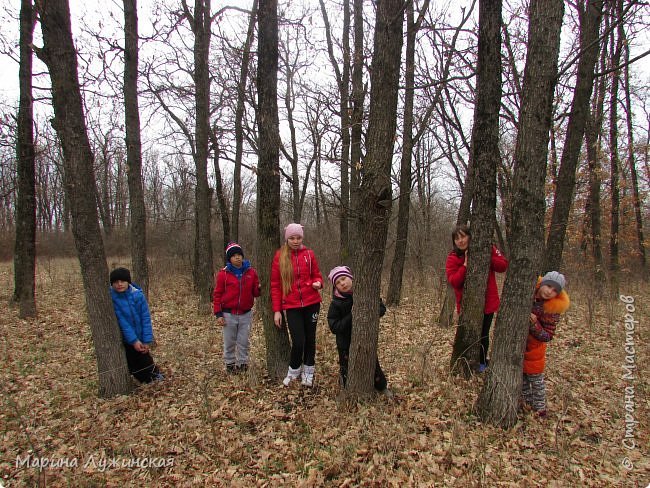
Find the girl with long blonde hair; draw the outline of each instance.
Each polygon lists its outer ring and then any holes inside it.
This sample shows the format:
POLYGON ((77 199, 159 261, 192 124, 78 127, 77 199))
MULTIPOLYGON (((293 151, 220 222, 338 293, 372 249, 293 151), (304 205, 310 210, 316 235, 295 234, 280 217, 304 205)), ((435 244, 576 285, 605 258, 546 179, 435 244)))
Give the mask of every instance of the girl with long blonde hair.
POLYGON ((274 323, 279 329, 286 323, 291 339, 291 351, 289 367, 283 384, 288 387, 290 382, 301 377, 303 386, 313 387, 315 369, 316 329, 321 300, 322 278, 315 255, 312 250, 303 245, 304 230, 300 224, 292 223, 285 228, 285 242, 275 255, 273 260, 270 280, 272 305, 274 313, 274 323))

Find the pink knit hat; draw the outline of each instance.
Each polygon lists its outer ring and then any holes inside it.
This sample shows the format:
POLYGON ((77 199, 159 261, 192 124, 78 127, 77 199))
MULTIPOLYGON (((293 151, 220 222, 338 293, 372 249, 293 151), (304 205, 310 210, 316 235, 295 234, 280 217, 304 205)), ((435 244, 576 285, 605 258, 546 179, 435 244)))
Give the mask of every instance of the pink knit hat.
POLYGON ((348 277, 353 280, 353 274, 348 266, 338 266, 329 271, 328 277, 333 286, 335 287, 336 280, 340 277, 344 276, 348 277))
POLYGON ((285 241, 289 239, 289 237, 293 236, 297 236, 304 237, 304 235, 303 226, 297 223, 289 223, 285 228, 285 234, 284 232, 285 241))

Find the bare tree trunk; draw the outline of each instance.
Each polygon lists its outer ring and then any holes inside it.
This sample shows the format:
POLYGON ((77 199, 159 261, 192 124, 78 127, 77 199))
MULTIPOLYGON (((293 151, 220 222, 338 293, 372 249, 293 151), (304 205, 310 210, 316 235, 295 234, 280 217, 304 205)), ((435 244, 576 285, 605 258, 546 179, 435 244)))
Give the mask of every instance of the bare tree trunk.
POLYGON ((642 279, 647 282, 649 279, 648 266, 644 241, 643 222, 641 204, 641 198, 639 192, 639 185, 635 159, 634 148, 633 114, 632 110, 629 67, 630 55, 629 45, 625 36, 623 25, 620 32, 623 37, 623 44, 625 51, 624 63, 625 93, 626 117, 628 140, 628 164, 630 171, 632 181, 633 193, 633 203, 634 207, 637 239, 637 246, 642 279))
MULTIPOLYGON (((286 70, 286 88, 283 99, 287 115, 291 145, 291 153, 284 152, 285 156, 291 165, 291 187, 292 217, 292 222, 301 222, 302 210, 300 200, 300 176, 298 167, 299 157, 297 147, 296 132, 293 114, 293 108, 296 102, 293 98, 294 90, 294 83, 295 67, 290 65, 288 52, 284 57, 286 70)), ((304 181, 309 179, 307 174, 304 181)))
POLYGON ((594 70, 599 52, 598 41, 599 29, 603 5, 603 0, 586 0, 583 10, 579 5, 580 13, 580 56, 576 84, 559 171, 555 193, 555 197, 549 233, 547 237, 543 270, 547 271, 560 269, 569 213, 574 199, 576 175, 576 169, 585 128, 594 81, 594 70))
MULTIPOLYGON (((594 285, 599 295, 602 291, 602 285, 605 280, 601 241, 601 210, 600 206, 601 194, 601 167, 600 163, 601 143, 601 135, 604 113, 603 109, 606 89, 605 82, 605 77, 601 77, 596 87, 593 106, 591 113, 587 120, 585 130, 585 140, 587 156, 589 177, 589 192, 585 210, 590 224, 593 263, 594 285)), ((606 56, 606 40, 602 42, 600 66, 604 71, 606 56)))
POLYGON ((134 279, 141 287, 147 297, 149 290, 149 280, 146 243, 146 210, 144 202, 144 194, 142 178, 142 149, 140 133, 139 105, 137 88, 138 68, 138 31, 137 0, 124 0, 125 40, 124 87, 125 119, 129 198, 131 252, 132 268, 134 279))
POLYGON ((591 229, 591 235, 592 253, 594 269, 594 283, 598 288, 605 278, 604 274, 601 241, 601 223, 600 200, 601 181, 600 174, 601 168, 598 154, 600 149, 599 136, 599 131, 602 127, 602 122, 599 126, 591 115, 587 124, 585 135, 585 141, 587 148, 587 152, 589 179, 589 192, 585 210, 588 217, 591 229))
POLYGON ((503 302, 498 315, 493 344, 492 362, 477 402, 477 409, 482 420, 509 428, 517 421, 518 400, 521 394, 523 354, 529 327, 524 327, 529 321, 532 294, 541 259, 544 240, 545 181, 550 127, 552 123, 553 97, 556 83, 560 38, 564 5, 563 0, 532 0, 530 4, 528 51, 525 69, 520 117, 514 161, 512 223, 510 265, 503 291, 503 302))
POLYGON ((428 7, 427 0, 416 22, 413 2, 407 2, 407 34, 405 84, 405 94, 403 128, 403 140, 400 170, 400 192, 398 204, 398 214, 394 256, 392 261, 387 298, 387 306, 399 305, 401 297, 402 283, 409 232, 409 215, 411 203, 412 174, 411 170, 414 144, 413 135, 413 128, 414 118, 413 114, 415 83, 415 50, 416 36, 428 7))
POLYGON ((213 287, 213 274, 214 270, 210 226, 211 228, 211 192, 208 181, 207 172, 207 166, 209 142, 209 120, 210 80, 208 63, 211 32, 211 0, 195 0, 194 15, 190 14, 185 0, 183 0, 183 8, 186 16, 190 22, 194 36, 194 70, 196 119, 195 134, 195 152, 194 159, 196 171, 195 204, 195 233, 193 275, 195 288, 198 293, 202 306, 211 303, 213 287))
POLYGON ((349 249, 350 187, 349 169, 350 165, 350 149, 351 139, 350 132, 349 95, 350 73, 350 41, 349 37, 350 25, 350 0, 343 0, 343 24, 342 35, 343 69, 340 70, 334 54, 330 23, 327 14, 323 0, 319 0, 320 6, 325 25, 325 29, 329 58, 335 72, 340 96, 339 104, 340 118, 341 142, 340 175, 340 192, 339 219, 340 241, 339 257, 343 263, 350 263, 349 249))
POLYGON ((231 235, 226 236, 226 231, 224 228, 224 243, 230 240, 239 241, 239 216, 242 197, 241 176, 241 170, 243 154, 243 143, 244 137, 243 126, 243 122, 245 107, 246 85, 248 77, 251 52, 251 46, 254 36, 254 29, 257 17, 258 1, 254 0, 249 19, 247 35, 242 54, 242 62, 240 76, 237 88, 237 103, 235 117, 235 139, 236 143, 235 158, 235 163, 233 175, 233 183, 232 224, 231 235))
POLYGON ((96 196, 98 209, 103 231, 106 236, 111 236, 113 225, 113 219, 110 204, 111 199, 109 190, 110 182, 110 166, 107 146, 108 144, 108 136, 101 136, 104 140, 98 141, 101 151, 101 168, 100 177, 96 184, 96 196))
POLYGON ((350 220, 352 224, 349 228, 349 249, 358 249, 358 241, 360 237, 358 230, 358 218, 360 195, 360 173, 362 154, 362 142, 364 103, 365 95, 363 83, 364 49, 363 28, 364 24, 363 13, 363 0, 353 0, 354 50, 352 68, 352 103, 353 103, 351 120, 350 161, 350 220))
POLYGON ((397 122, 397 104, 399 83, 401 50, 403 41, 404 0, 385 0, 378 4, 377 9, 371 78, 370 113, 366 157, 363 162, 363 178, 360 189, 359 224, 359 251, 355 261, 356 277, 355 290, 355 305, 352 312, 354 325, 350 349, 350 368, 347 385, 349 395, 363 397, 371 394, 373 390, 373 379, 377 353, 377 344, 379 329, 379 295, 391 207, 391 166, 397 122))
POLYGON ((216 132, 216 128, 210 131, 210 136, 213 155, 213 164, 215 175, 215 181, 216 195, 222 222, 223 238, 223 249, 225 250, 229 242, 236 239, 230 237, 231 233, 233 236, 235 232, 231 232, 231 228, 229 214, 229 210, 225 194, 219 161, 220 159, 220 149, 216 132))
POLYGON ((472 216, 472 238, 468 252, 468 268, 465 282, 460 315, 451 357, 451 370, 468 378, 479 363, 480 336, 491 255, 494 216, 496 204, 496 170, 500 161, 499 144, 499 109, 501 102, 501 0, 491 1, 479 0, 479 33, 476 89, 477 93, 472 141, 472 159, 474 184, 472 216))
POLYGON ((610 241, 609 245, 610 257, 609 267, 610 275, 610 293, 617 298, 619 287, 619 273, 620 269, 619 258, 619 248, 618 244, 619 234, 620 199, 619 182, 619 168, 620 164, 618 150, 618 93, 621 74, 619 68, 623 45, 622 0, 615 0, 612 4, 612 16, 616 18, 618 22, 615 45, 614 42, 614 31, 611 36, 614 53, 611 61, 613 66, 618 68, 612 73, 610 92, 610 123, 609 134, 610 168, 611 212, 610 241))
POLYGON ((35 286, 36 256, 36 188, 32 85, 32 48, 35 13, 31 0, 22 0, 20 14, 20 45, 19 86, 20 94, 17 125, 17 188, 16 213, 16 234, 14 256, 14 291, 13 300, 19 303, 19 317, 23 319, 36 316, 35 286))
POLYGON ((65 186, 71 209, 73 234, 79 258, 89 320, 97 361, 99 381, 99 396, 104 397, 130 393, 133 386, 128 370, 122 342, 121 333, 116 320, 107 284, 108 271, 98 219, 95 194, 86 190, 94 187, 93 158, 87 134, 77 73, 77 60, 71 32, 68 0, 49 0, 42 3, 41 22, 44 46, 38 55, 48 67, 52 84, 52 94, 55 116, 52 123, 57 132, 63 147, 65 172, 65 186))
POLYGON ((266 351, 267 372, 271 378, 281 378, 286 372, 290 350, 287 330, 275 328, 269 292, 271 266, 275 252, 279 245, 280 227, 279 223, 280 203, 279 149, 280 143, 277 97, 278 51, 278 31, 277 0, 260 0, 258 16, 258 70, 257 74, 258 106, 257 119, 259 130, 259 152, 257 194, 257 267, 263 292, 258 299, 263 322, 266 351))

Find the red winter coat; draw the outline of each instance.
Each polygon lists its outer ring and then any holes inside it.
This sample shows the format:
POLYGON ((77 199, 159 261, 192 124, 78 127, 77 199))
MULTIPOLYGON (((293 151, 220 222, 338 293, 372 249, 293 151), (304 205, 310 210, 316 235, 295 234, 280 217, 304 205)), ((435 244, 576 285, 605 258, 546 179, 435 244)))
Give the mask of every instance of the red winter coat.
MULTIPOLYGON (((500 300, 495 276, 495 272, 504 273, 508 266, 508 261, 496 247, 492 245, 492 250, 489 275, 486 291, 484 313, 489 314, 497 311, 500 304, 500 300)), ((465 256, 458 256, 454 250, 448 256, 446 264, 446 274, 448 283, 455 289, 457 313, 459 313, 466 273, 466 268, 464 264, 465 256)))
MULTIPOLYGON (((536 299, 532 308, 532 312, 537 318, 535 323, 529 325, 529 331, 523 365, 523 370, 525 374, 539 374, 544 372, 545 366, 545 356, 547 345, 553 338, 557 324, 560 318, 560 314, 564 313, 569 308, 570 300, 568 295, 564 289, 556 297, 549 300, 536 299)), ((541 278, 539 278, 536 290, 539 289, 541 278)))
POLYGON ((319 292, 312 287, 312 283, 317 282, 323 283, 323 279, 320 272, 316 258, 312 250, 303 246, 296 251, 291 251, 291 258, 293 274, 293 282, 292 287, 288 295, 282 297, 282 287, 279 263, 280 249, 276 252, 272 264, 270 283, 272 306, 274 312, 303 307, 321 302, 321 296, 319 292))
POLYGON ((250 267, 244 271, 240 281, 231 271, 226 267, 218 272, 216 279, 214 293, 213 310, 215 314, 221 314, 225 311, 236 315, 240 315, 245 313, 252 309, 255 297, 260 296, 260 287, 258 275, 254 268, 250 267))

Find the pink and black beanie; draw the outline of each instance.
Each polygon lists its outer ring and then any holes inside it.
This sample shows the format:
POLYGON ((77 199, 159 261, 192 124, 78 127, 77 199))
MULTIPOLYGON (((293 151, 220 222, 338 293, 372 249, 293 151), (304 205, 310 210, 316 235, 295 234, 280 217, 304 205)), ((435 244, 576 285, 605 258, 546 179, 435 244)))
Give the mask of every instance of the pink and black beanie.
POLYGON ((334 288, 335 284, 338 278, 345 276, 349 277, 352 281, 354 279, 353 275, 349 267, 345 266, 338 266, 329 271, 328 277, 334 288))
POLYGON ((226 257, 226 262, 230 262, 231 257, 236 254, 240 254, 243 258, 244 256, 243 250, 242 248, 239 244, 234 242, 230 242, 227 246, 225 251, 226 257))

